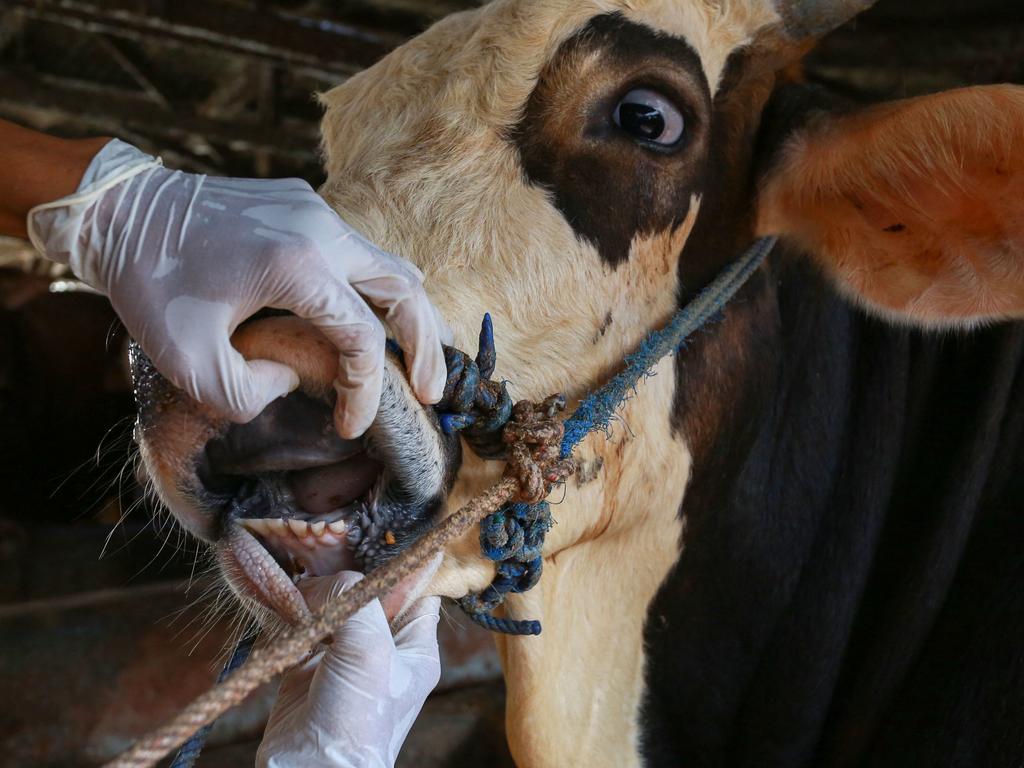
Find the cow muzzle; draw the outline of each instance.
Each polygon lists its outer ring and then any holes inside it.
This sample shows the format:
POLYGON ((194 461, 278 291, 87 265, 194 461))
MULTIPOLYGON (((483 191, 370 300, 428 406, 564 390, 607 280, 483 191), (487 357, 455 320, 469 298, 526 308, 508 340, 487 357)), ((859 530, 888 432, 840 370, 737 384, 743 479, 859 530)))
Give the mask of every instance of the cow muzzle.
POLYGON ((298 391, 269 405, 252 423, 231 424, 176 390, 158 376, 140 351, 133 355, 140 414, 138 436, 146 467, 173 515, 189 530, 213 544, 218 565, 238 596, 273 610, 281 618, 293 624, 306 616, 305 603, 295 585, 305 577, 333 575, 343 570, 371 570, 412 543, 440 513, 459 462, 458 439, 443 435, 433 411, 418 404, 396 360, 388 359, 379 414, 363 438, 343 441, 334 430, 333 414, 337 353, 313 325, 289 316, 256 320, 236 332, 233 342, 248 359, 270 359, 293 366, 302 381, 298 391))

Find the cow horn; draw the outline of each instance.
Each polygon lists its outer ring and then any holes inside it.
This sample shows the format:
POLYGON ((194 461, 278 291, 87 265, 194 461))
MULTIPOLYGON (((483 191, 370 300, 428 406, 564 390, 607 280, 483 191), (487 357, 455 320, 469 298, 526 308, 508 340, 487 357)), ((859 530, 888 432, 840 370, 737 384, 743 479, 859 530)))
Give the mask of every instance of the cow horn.
POLYGON ((821 36, 836 28, 863 11, 875 4, 878 0, 775 0, 776 9, 781 15, 786 32, 789 37, 796 40, 821 36))

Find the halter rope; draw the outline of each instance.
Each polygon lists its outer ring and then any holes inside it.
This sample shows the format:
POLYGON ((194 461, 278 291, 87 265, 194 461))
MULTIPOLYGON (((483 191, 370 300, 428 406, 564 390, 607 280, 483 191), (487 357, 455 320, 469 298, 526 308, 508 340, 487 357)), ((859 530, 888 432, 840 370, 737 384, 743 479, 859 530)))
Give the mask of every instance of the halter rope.
MULTIPOLYGON (((626 360, 623 370, 580 402, 573 414, 565 422, 560 457, 568 459, 576 447, 591 432, 598 429, 607 431, 617 410, 630 396, 642 379, 649 375, 660 360, 683 347, 687 339, 715 317, 762 263, 776 243, 776 238, 765 238, 758 241, 685 306, 677 311, 666 326, 650 333, 626 360)), ((538 621, 518 621, 494 617, 493 612, 510 593, 522 593, 537 585, 543 566, 541 552, 546 534, 554 524, 548 503, 543 501, 536 505, 512 504, 487 517, 481 524, 481 546, 484 556, 496 563, 496 576, 490 585, 480 593, 468 595, 457 602, 474 622, 492 631, 514 635, 537 635, 542 630, 538 621)), ((486 355, 491 367, 483 378, 488 378, 493 367, 493 334, 489 317, 485 317, 478 360, 486 355)), ((471 428, 477 428, 479 420, 475 418, 467 421, 471 428)), ((442 415, 442 426, 453 423, 442 415)), ((467 442, 475 448, 478 438, 467 442)))

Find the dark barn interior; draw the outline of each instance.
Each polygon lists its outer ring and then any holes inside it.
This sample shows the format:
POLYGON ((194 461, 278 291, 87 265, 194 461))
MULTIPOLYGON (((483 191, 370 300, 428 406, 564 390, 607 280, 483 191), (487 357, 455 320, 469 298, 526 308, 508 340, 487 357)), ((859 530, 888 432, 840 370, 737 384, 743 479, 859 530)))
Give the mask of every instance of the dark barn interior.
MULTIPOLYGON (((131 436, 134 411, 125 353, 126 339, 109 304, 34 255, 26 242, 0 239, 0 528, 0 766, 83 766, 100 764, 207 687, 234 632, 231 614, 220 609, 202 554, 149 502, 136 477, 131 436)), ((166 165, 209 174, 270 177, 298 176, 319 184, 318 107, 312 95, 358 72, 445 14, 476 4, 466 0, 6 0, 0 7, 0 117, 63 136, 115 135, 163 157, 166 165)), ((810 57, 807 77, 854 99, 877 100, 927 93, 960 85, 1024 81, 1024 11, 1019 0, 882 0, 873 10, 828 37, 810 57)), ((442 625, 443 680, 415 727, 398 764, 408 766, 512 765, 502 738, 503 693, 492 640, 455 612, 442 625)), ((269 688, 219 723, 200 766, 251 764, 273 693, 269 688)))

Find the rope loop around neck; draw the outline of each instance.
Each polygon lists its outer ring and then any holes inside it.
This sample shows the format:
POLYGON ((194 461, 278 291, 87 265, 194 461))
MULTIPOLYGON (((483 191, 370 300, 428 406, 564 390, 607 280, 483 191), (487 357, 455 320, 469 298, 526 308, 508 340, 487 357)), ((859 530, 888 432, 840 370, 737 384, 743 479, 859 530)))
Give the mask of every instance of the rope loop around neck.
MULTIPOLYGON (((768 237, 759 240, 727 267, 691 301, 675 313, 665 326, 648 334, 633 353, 626 357, 623 369, 595 391, 583 398, 565 422, 560 452, 562 459, 568 460, 574 450, 587 435, 596 430, 608 430, 616 412, 663 358, 680 350, 688 338, 722 313, 728 303, 764 261, 776 244, 778 238, 768 237)), ((497 620, 493 613, 507 595, 527 591, 539 581, 542 565, 539 555, 546 533, 554 523, 547 502, 533 505, 509 505, 486 518, 481 525, 481 547, 485 557, 497 563, 496 578, 481 592, 469 595, 458 601, 461 608, 473 621, 490 630, 513 635, 540 634, 541 627, 538 621, 497 620)), ((495 358, 493 332, 490 316, 486 316, 481 337, 481 350, 487 349, 489 370, 493 371, 495 358)))

